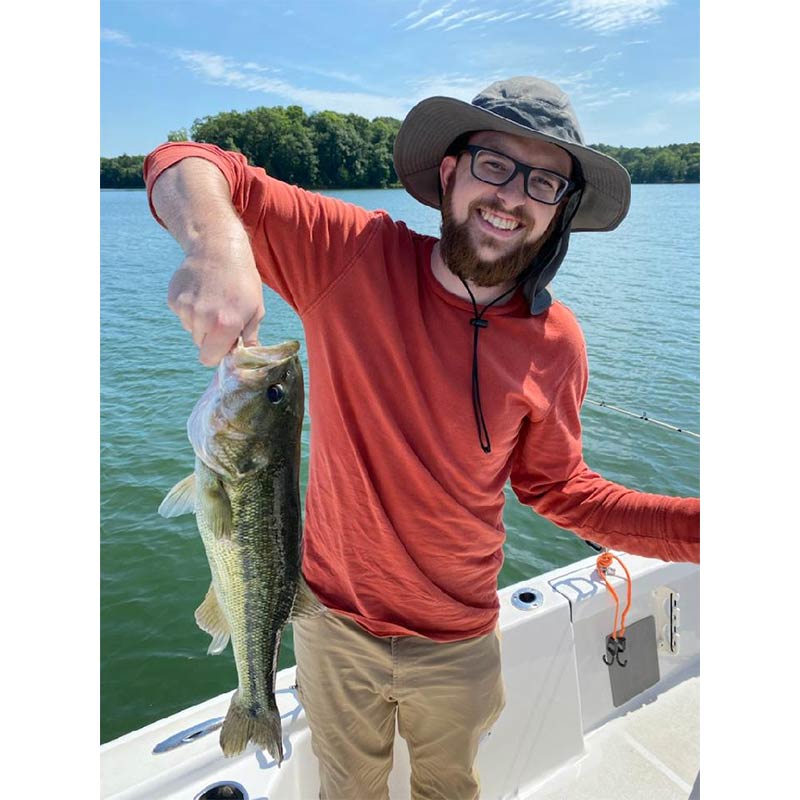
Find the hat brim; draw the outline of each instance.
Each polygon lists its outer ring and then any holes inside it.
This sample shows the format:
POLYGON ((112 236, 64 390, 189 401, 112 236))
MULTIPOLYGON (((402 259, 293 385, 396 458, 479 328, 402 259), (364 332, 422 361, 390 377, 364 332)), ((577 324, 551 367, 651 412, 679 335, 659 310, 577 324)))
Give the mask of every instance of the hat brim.
POLYGON ((612 158, 590 148, 538 132, 474 105, 449 97, 431 97, 411 108, 398 133, 394 145, 394 161, 396 173, 408 192, 419 201, 434 208, 439 208, 439 167, 449 145, 459 136, 470 131, 491 130, 552 143, 570 152, 580 163, 586 181, 581 203, 570 227, 572 231, 610 231, 617 227, 627 214, 630 203, 630 176, 623 166, 612 158))

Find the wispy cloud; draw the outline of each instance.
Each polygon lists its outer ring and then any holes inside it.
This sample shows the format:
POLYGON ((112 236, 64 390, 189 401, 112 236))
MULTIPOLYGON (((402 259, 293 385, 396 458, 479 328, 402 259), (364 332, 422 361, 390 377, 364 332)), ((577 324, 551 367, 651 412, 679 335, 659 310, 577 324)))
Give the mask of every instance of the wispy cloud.
POLYGON ((680 92, 674 92, 669 95, 668 102, 672 104, 684 104, 697 102, 700 98, 700 90, 698 89, 691 90, 680 92))
MULTIPOLYGON (((212 84, 233 87, 247 91, 276 95, 288 102, 301 105, 308 110, 321 110, 332 109, 342 112, 358 113, 366 117, 385 116, 403 117, 408 109, 408 101, 400 98, 363 92, 329 91, 297 85, 278 76, 276 69, 272 75, 270 69, 250 62, 241 63, 229 57, 204 51, 176 50, 172 54, 193 73, 212 84)), ((309 67, 307 71, 317 74, 322 70, 309 67)))
POLYGON ((401 25, 405 22, 412 20, 420 16, 423 12, 425 7, 429 2, 429 0, 420 0, 418 7, 407 14, 402 18, 393 23, 392 27, 396 27, 401 25))
POLYGON ((430 27, 433 29, 441 28, 449 25, 457 20, 462 19, 470 13, 468 10, 462 10, 445 16, 433 25, 430 27))
POLYGON ((560 10, 550 18, 564 16, 569 24, 579 28, 587 28, 600 33, 609 33, 656 23, 660 20, 660 12, 672 2, 672 0, 559 0, 560 10))
POLYGON ((585 94, 581 100, 581 108, 596 108, 614 104, 619 100, 633 95, 632 90, 624 90, 617 88, 612 88, 592 96, 586 96, 585 94))
POLYGON ((475 76, 456 73, 429 76, 415 81, 413 85, 413 104, 425 98, 435 96, 443 96, 452 97, 469 102, 488 85, 495 81, 507 76, 503 74, 485 75, 475 76))
POLYGON ((395 22, 393 26, 402 26, 406 31, 443 29, 450 31, 469 25, 482 25, 501 22, 510 22, 528 18, 532 21, 540 20, 559 21, 571 26, 600 33, 611 33, 655 23, 660 20, 661 11, 674 0, 526 0, 522 0, 514 11, 508 12, 494 8, 490 9, 474 0, 450 1, 424 14, 426 2, 422 2, 416 9, 395 22))
POLYGON ((462 18, 459 22, 446 28, 448 31, 461 27, 470 23, 480 22, 481 24, 497 22, 507 20, 514 15, 514 12, 499 13, 495 10, 490 10, 462 18))
POLYGON ((328 79, 360 86, 366 85, 364 79, 360 76, 354 73, 348 73, 337 70, 329 69, 312 65, 307 63, 301 64, 282 60, 278 60, 276 63, 283 69, 271 69, 274 73, 282 72, 284 68, 300 74, 312 74, 328 79))
POLYGON ((134 45, 132 41, 128 35, 120 31, 109 29, 102 29, 100 37, 102 41, 113 43, 128 47, 133 47, 134 45))
POLYGON ((445 16, 448 10, 452 7, 454 0, 452 0, 438 9, 429 13, 420 19, 407 26, 406 30, 411 30, 423 26, 432 21, 438 20, 445 16))
POLYGON ((486 9, 484 5, 480 5, 472 0, 465 3, 460 3, 463 7, 457 10, 452 10, 457 0, 450 0, 444 5, 421 16, 424 9, 424 2, 415 10, 396 22, 394 26, 405 23, 404 30, 409 31, 418 29, 431 30, 443 29, 449 31, 457 29, 467 25, 485 24, 499 22, 509 22, 522 19, 531 16, 531 11, 505 11, 501 9, 486 9))

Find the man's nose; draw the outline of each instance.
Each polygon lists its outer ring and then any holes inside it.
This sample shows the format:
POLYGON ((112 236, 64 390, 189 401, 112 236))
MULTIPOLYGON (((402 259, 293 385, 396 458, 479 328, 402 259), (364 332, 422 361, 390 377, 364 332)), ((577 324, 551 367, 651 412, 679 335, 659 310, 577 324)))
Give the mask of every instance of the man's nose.
POLYGON ((518 171, 509 182, 501 186, 497 187, 497 195, 501 198, 508 204, 519 205, 524 203, 527 198, 525 187, 525 175, 518 171))

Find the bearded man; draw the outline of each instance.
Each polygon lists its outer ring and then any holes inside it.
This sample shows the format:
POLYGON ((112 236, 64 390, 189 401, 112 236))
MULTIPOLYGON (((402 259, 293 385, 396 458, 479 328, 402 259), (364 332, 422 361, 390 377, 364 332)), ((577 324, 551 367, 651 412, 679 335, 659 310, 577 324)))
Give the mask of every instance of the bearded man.
POLYGON ((579 413, 588 382, 586 350, 578 322, 548 288, 566 253, 571 232, 613 230, 626 215, 630 199, 630 177, 617 162, 587 147, 567 95, 547 81, 525 77, 496 82, 470 102, 430 97, 411 110, 397 136, 394 153, 397 175, 414 198, 443 211, 441 240, 418 234, 379 211, 373 212, 276 181, 235 153, 196 143, 168 143, 147 156, 145 174, 152 211, 181 244, 186 256, 169 285, 169 305, 193 336, 203 364, 215 365, 240 337, 255 345, 263 310, 261 284, 263 280, 295 309, 304 325, 310 373, 311 452, 304 535, 303 575, 330 614, 294 623, 297 682, 320 764, 321 798, 386 798, 396 724, 410 752, 412 798, 477 798, 480 786, 473 764, 481 734, 498 719, 504 704, 498 625, 497 577, 502 563, 504 486, 509 479, 518 499, 560 526, 608 547, 673 561, 699 561, 699 500, 635 492, 604 479, 584 464, 579 413))

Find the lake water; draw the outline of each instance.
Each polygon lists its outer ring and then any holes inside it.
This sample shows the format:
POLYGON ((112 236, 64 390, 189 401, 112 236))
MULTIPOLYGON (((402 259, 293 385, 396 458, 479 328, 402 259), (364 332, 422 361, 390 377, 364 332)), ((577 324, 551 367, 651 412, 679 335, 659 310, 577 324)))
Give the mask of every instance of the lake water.
MULTIPOLYGON (((209 570, 193 517, 163 520, 156 511, 167 490, 192 470, 193 455, 184 430, 187 416, 213 374, 198 362, 193 343, 166 305, 167 283, 183 257, 178 244, 150 216, 144 191, 101 190, 101 740, 105 741, 235 687, 237 677, 230 649, 217 658, 205 655, 209 637, 195 626, 193 614, 208 588, 209 570)), ((555 294, 575 311, 588 343, 590 373, 589 396, 699 433, 699 185, 636 185, 628 218, 614 233, 572 235, 569 254, 555 282, 555 294)), ((695 439, 587 403, 583 412, 585 458, 591 467, 610 479, 644 491, 685 496, 699 494, 699 445, 695 439)), ((519 504, 509 489, 505 518, 507 538, 500 588, 592 554, 584 543, 519 504)), ((381 208, 423 233, 438 234, 438 212, 417 203, 401 189, 329 192, 369 209, 381 208)), ((300 320, 282 300, 265 287, 266 316, 261 328, 261 341, 268 345, 290 337, 304 341, 300 320)), ((295 663, 289 630, 279 658, 281 669, 295 663)), ((304 458, 308 452, 308 425, 303 434, 304 458)), ((304 461, 301 494, 305 491, 307 465, 304 461)))

